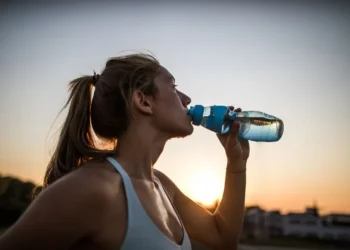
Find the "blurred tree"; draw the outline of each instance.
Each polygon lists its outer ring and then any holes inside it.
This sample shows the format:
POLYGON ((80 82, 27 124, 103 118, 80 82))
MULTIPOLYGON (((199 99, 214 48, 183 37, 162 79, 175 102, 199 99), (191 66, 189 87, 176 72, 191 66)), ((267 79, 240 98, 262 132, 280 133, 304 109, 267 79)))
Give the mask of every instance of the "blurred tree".
POLYGON ((36 185, 30 182, 23 182, 17 178, 0 175, 0 227, 5 228, 13 224, 26 209, 32 201, 33 194, 33 190, 36 190, 36 185))

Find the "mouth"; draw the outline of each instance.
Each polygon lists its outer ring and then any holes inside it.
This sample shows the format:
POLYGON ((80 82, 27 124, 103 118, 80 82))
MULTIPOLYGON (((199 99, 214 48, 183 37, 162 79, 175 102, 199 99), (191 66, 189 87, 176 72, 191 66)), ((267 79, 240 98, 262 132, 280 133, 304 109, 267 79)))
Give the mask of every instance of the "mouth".
POLYGON ((186 115, 190 123, 192 123, 192 118, 189 113, 188 111, 186 114, 186 115))

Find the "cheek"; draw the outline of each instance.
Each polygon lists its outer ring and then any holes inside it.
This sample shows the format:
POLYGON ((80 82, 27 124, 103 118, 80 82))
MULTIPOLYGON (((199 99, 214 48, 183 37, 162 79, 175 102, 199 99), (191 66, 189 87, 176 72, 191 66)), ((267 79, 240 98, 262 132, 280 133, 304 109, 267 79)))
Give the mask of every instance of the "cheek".
POLYGON ((164 117, 165 116, 174 116, 178 117, 183 110, 183 105, 181 101, 181 99, 178 93, 173 89, 164 89, 164 88, 159 91, 159 94, 156 99, 156 103, 157 107, 156 108, 157 116, 163 116, 164 118, 165 119, 171 119, 171 117, 164 117))
POLYGON ((178 102, 176 99, 171 100, 170 98, 166 100, 165 100, 158 106, 155 114, 154 117, 157 123, 162 126, 171 126, 171 124, 174 124, 181 120, 180 117, 181 119, 182 113, 181 115, 182 109, 178 106, 178 102))
POLYGON ((167 93, 167 95, 164 95, 161 101, 163 107, 164 106, 168 108, 173 110, 178 108, 182 106, 181 100, 177 93, 175 92, 169 92, 171 93, 167 93))

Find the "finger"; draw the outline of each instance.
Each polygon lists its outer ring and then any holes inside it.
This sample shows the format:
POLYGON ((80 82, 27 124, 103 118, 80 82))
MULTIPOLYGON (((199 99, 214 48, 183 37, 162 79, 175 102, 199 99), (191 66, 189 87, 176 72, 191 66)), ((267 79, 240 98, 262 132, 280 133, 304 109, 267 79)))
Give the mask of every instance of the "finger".
POLYGON ((219 140, 223 146, 227 143, 226 142, 227 135, 225 135, 217 133, 218 134, 216 134, 219 140))
POLYGON ((241 125, 237 122, 234 122, 230 131, 230 133, 227 139, 227 147, 229 148, 233 148, 238 144, 238 140, 237 138, 240 126, 241 125))
POLYGON ((249 149, 249 141, 243 138, 239 137, 238 138, 238 139, 241 145, 244 147, 249 149))

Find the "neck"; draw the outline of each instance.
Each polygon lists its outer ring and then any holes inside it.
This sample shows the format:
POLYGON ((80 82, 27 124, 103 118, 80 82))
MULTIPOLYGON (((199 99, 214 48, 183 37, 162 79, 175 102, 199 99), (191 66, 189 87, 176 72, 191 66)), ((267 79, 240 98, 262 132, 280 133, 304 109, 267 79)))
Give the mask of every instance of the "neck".
POLYGON ((116 157, 117 161, 121 164, 129 176, 134 178, 148 180, 153 181, 153 165, 155 164, 163 150, 167 139, 164 135, 160 135, 154 131, 143 128, 139 126, 138 128, 134 128, 130 129, 124 135, 119 138, 117 142, 116 153, 116 157))

